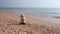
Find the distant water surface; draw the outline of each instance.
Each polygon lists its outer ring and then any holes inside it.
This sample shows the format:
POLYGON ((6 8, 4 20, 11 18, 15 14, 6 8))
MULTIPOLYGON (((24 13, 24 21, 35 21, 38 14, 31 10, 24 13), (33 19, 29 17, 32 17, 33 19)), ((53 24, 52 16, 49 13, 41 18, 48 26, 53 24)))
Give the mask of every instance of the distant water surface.
POLYGON ((0 10, 12 11, 17 12, 15 13, 23 12, 36 15, 36 14, 40 15, 41 14, 51 16, 60 16, 60 8, 0 8, 0 10))

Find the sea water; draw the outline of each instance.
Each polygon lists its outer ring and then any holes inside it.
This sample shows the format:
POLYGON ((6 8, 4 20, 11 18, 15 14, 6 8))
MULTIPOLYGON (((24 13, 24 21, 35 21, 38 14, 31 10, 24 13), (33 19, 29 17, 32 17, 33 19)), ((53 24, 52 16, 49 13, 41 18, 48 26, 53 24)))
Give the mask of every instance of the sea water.
POLYGON ((51 16, 60 16, 60 8, 0 8, 0 10, 12 11, 16 12, 17 13, 23 12, 31 14, 36 14, 34 15, 39 14, 37 15, 41 14, 51 16))

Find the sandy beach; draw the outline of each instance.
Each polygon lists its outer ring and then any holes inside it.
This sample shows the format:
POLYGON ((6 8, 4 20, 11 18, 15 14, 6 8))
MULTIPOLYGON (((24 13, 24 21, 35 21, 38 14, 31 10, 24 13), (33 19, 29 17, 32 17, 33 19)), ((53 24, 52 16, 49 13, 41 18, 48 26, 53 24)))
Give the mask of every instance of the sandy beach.
POLYGON ((20 14, 17 15, 16 13, 12 12, 13 13, 7 12, 0 12, 0 34, 60 34, 60 24, 58 23, 52 23, 54 22, 50 20, 52 19, 49 20, 49 18, 45 16, 38 16, 32 15, 25 13, 24 14, 26 18, 26 22, 27 20, 26 25, 19 25, 20 21, 20 16, 19 18, 20 14))

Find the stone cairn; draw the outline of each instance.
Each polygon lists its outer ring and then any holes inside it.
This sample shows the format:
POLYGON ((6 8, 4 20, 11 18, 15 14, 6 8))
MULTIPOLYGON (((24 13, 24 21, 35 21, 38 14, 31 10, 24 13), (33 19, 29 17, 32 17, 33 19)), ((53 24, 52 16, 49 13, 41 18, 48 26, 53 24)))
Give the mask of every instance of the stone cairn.
POLYGON ((26 19, 24 15, 22 13, 20 16, 20 19, 21 17, 19 25, 26 25, 26 19))

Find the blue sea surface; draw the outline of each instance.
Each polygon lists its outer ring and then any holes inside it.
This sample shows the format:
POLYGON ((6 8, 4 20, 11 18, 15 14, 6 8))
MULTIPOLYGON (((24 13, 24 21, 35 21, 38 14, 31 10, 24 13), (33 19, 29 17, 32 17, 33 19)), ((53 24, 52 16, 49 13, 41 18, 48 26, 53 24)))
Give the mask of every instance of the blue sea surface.
POLYGON ((60 16, 60 8, 0 8, 0 10, 4 10, 17 12, 17 13, 22 12, 28 13, 31 14, 39 14, 37 15, 42 14, 50 16, 60 16))

